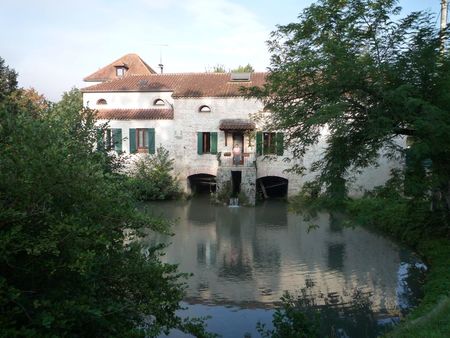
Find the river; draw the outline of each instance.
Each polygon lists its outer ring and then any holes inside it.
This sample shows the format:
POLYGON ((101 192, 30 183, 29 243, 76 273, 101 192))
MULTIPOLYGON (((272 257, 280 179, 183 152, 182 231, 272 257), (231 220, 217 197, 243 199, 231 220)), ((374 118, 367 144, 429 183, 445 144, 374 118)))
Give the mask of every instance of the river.
MULTIPOLYGON (((301 297, 305 306, 319 310, 323 313, 321 327, 323 334, 333 334, 338 337, 377 337, 389 324, 394 322, 416 304, 421 296, 420 287, 426 268, 414 253, 384 237, 360 227, 352 228, 345 225, 345 217, 327 212, 319 213, 315 219, 307 220, 301 215, 288 211, 288 204, 281 201, 267 201, 253 208, 212 205, 206 197, 200 197, 185 201, 169 201, 149 203, 145 206, 150 212, 174 220, 173 231, 174 237, 151 233, 143 240, 150 246, 160 243, 170 244, 165 250, 164 262, 178 264, 181 272, 194 273, 187 282, 186 310, 179 314, 186 316, 213 316, 207 321, 209 330, 220 334, 224 337, 260 337, 256 329, 256 322, 264 323, 271 329, 272 315, 285 291, 301 297)), ((169 337, 186 337, 181 333, 174 331, 169 337)))

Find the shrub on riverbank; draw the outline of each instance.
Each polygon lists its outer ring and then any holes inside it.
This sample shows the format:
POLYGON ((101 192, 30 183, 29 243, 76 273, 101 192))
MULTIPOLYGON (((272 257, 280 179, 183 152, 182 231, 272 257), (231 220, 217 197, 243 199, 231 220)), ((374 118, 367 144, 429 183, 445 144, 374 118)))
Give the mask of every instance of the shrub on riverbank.
POLYGON ((160 146, 154 155, 147 154, 143 155, 135 162, 134 167, 130 172, 130 176, 127 180, 129 187, 136 199, 143 201, 160 200, 175 199, 181 197, 181 188, 177 179, 173 175, 173 164, 174 160, 170 158, 169 151, 160 146))
MULTIPOLYGON (((95 112, 82 108, 81 93, 76 90, 66 93, 61 102, 44 111, 35 112, 28 109, 29 105, 20 105, 2 89, 0 99, 0 337, 153 337, 173 327, 205 337, 201 323, 181 319, 175 314, 184 295, 183 274, 178 273, 174 265, 165 264, 160 261, 160 247, 154 247, 144 252, 134 240, 147 228, 161 231, 160 224, 136 210, 135 201, 124 187, 122 178, 109 166, 110 160, 105 152, 97 151, 91 146, 96 142, 95 112)), ((0 57, 0 83, 9 85, 15 82, 15 73, 4 66, 0 57)))

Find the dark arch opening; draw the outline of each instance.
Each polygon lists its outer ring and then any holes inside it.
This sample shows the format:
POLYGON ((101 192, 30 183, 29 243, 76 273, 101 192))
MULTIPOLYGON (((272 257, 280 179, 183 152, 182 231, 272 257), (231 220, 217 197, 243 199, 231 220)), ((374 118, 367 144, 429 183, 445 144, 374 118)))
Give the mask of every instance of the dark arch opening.
POLYGON ((189 185, 191 190, 193 194, 208 194, 216 191, 216 176, 208 174, 193 174, 195 175, 188 176, 189 185))
POLYGON ((261 199, 276 198, 286 198, 288 190, 288 180, 284 178, 276 176, 266 176, 257 179, 257 194, 261 199))

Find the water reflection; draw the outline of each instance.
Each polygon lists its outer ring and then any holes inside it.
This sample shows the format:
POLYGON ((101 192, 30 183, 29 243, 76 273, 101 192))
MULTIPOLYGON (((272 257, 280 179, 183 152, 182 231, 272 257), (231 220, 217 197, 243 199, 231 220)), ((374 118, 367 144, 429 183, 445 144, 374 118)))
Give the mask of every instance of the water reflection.
POLYGON ((199 304, 233 304, 245 308, 268 308, 277 303, 285 290, 294 292, 306 287, 316 307, 331 307, 354 302, 356 289, 360 295, 370 295, 370 311, 397 316, 403 308, 414 304, 416 286, 412 280, 419 280, 418 274, 402 274, 411 267, 420 264, 415 256, 382 237, 360 228, 351 229, 343 226, 344 218, 338 214, 319 213, 313 223, 320 225, 318 229, 308 232, 308 225, 301 216, 288 212, 286 202, 269 202, 253 208, 233 208, 211 205, 207 199, 195 199, 188 201, 160 202, 149 205, 155 212, 164 214, 172 219, 177 219, 176 224, 172 230, 176 236, 168 237, 151 233, 147 239, 149 245, 160 242, 172 243, 166 250, 167 255, 162 258, 168 262, 179 264, 180 271, 194 273, 189 280, 187 292, 189 302, 199 304))

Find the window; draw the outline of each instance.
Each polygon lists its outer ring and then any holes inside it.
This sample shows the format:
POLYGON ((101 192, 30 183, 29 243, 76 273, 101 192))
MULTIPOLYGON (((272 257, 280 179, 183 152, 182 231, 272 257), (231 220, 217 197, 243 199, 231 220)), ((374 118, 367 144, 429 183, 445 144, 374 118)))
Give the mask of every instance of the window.
POLYGON ((197 135, 197 150, 198 154, 217 154, 217 132, 198 132, 197 135))
POLYGON ((102 98, 98 100, 97 101, 97 105, 106 105, 107 103, 108 102, 104 99, 102 98))
POLYGON ((97 147, 99 150, 102 149, 109 150, 107 151, 114 150, 121 153, 122 149, 122 129, 118 128, 114 128, 110 129, 103 129, 105 130, 100 129, 98 130, 97 141, 97 147))
POLYGON ((148 147, 148 134, 147 129, 137 129, 136 138, 136 142, 138 150, 139 149, 143 149, 143 148, 147 149, 148 147))
POLYGON ((275 154, 276 152, 276 133, 272 132, 267 132, 263 133, 263 153, 266 154, 275 154))
POLYGON ((284 134, 281 132, 264 132, 258 131, 256 134, 256 149, 257 155, 275 155, 282 156, 284 151, 284 134))
POLYGON ((160 98, 156 99, 153 103, 153 105, 158 106, 164 106, 165 104, 165 102, 161 99, 160 98))
POLYGON ((211 112, 211 108, 210 107, 206 105, 202 105, 201 107, 200 105, 199 112, 211 112))
POLYGON ((141 128, 135 129, 129 128, 129 139, 130 153, 143 152, 147 152, 151 154, 155 153, 155 128, 141 128))
POLYGON ((116 76, 121 77, 123 77, 124 76, 126 72, 126 68, 124 67, 116 67, 116 76))

